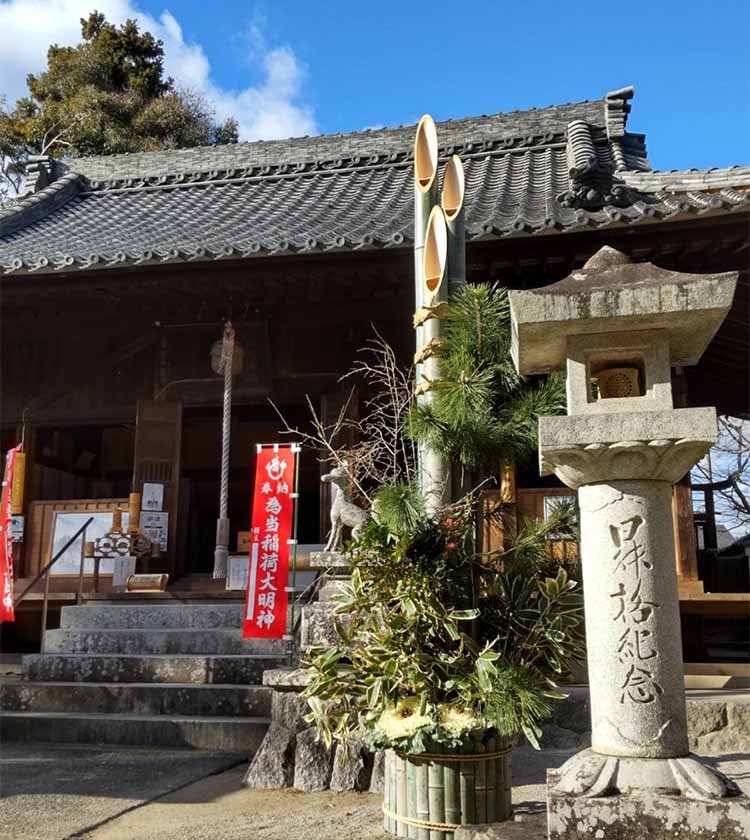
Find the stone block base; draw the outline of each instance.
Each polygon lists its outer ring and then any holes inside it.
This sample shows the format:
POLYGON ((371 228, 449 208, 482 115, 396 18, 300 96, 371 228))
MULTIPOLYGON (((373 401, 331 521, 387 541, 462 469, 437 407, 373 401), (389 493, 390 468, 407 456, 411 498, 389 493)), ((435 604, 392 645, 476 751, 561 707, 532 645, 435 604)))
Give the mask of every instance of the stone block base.
POLYGON ((705 800, 643 792, 590 798, 579 796, 553 794, 549 791, 559 783, 559 772, 548 770, 548 816, 549 840, 627 840, 631 838, 647 838, 651 840, 746 840, 750 835, 750 797, 736 796, 714 800, 705 800))
POLYGON ((339 745, 328 749, 318 741, 314 730, 305 719, 309 709, 302 693, 310 680, 304 669, 276 669, 267 671, 263 675, 264 685, 272 687, 271 710, 271 724, 260 747, 252 761, 243 783, 247 787, 255 789, 278 789, 292 787, 305 792, 315 792, 325 790, 382 792, 383 753, 372 755, 360 744, 351 744, 348 751, 339 745))

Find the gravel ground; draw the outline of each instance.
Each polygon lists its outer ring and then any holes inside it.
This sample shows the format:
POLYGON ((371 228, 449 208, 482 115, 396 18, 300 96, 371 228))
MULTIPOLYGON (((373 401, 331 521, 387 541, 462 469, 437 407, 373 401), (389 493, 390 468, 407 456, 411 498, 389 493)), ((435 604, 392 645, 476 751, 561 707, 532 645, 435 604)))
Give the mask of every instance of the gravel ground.
MULTIPOLYGON (((237 757, 195 751, 36 745, 4 745, 0 759, 0 840, 210 840, 385 840, 381 825, 381 796, 365 794, 301 793, 294 791, 249 791, 240 786, 247 764, 237 764, 237 757)), ((544 834, 545 769, 560 766, 575 750, 546 750, 538 752, 526 746, 513 750, 513 798, 516 814, 523 817, 509 836, 521 840, 542 840, 544 834)), ((712 760, 750 794, 750 757, 737 755, 712 760)))
POLYGON ((0 840, 60 840, 142 804, 177 788, 236 765, 244 757, 230 754, 202 751, 65 744, 38 744, 4 743, 0 747, 0 840))

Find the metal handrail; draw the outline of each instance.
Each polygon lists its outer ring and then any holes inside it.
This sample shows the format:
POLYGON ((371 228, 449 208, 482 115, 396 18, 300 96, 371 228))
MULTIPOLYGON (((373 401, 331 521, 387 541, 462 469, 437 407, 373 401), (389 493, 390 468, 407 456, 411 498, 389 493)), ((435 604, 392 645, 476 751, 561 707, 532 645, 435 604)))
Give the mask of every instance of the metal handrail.
POLYGON ((49 572, 54 565, 76 541, 82 534, 81 562, 79 578, 79 588, 76 602, 81 603, 83 574, 85 559, 85 532, 94 519, 92 515, 65 544, 50 561, 34 578, 31 582, 15 600, 17 606, 33 588, 41 578, 45 577, 44 595, 41 624, 41 640, 40 651, 44 653, 45 634, 47 621, 49 590, 49 572))

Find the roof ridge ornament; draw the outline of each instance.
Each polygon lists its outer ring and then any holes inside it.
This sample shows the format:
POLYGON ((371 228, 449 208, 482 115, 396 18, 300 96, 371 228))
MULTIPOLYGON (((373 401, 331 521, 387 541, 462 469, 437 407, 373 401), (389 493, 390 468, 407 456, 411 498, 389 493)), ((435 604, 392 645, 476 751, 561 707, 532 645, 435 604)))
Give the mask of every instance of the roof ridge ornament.
POLYGON ((638 198, 638 194, 615 176, 617 162, 612 152, 612 142, 606 143, 606 150, 601 141, 595 142, 591 125, 583 120, 574 120, 568 124, 566 153, 568 166, 569 189, 558 195, 557 200, 565 208, 593 210, 608 206, 626 206, 638 198))
POLYGON ((612 139, 622 138, 625 134, 627 119, 632 107, 630 101, 634 95, 634 88, 632 85, 607 93, 605 97, 605 121, 608 137, 612 139))
POLYGON ((24 169, 24 181, 18 196, 22 198, 38 192, 52 184, 62 173, 59 163, 49 155, 32 155, 27 158, 24 169))

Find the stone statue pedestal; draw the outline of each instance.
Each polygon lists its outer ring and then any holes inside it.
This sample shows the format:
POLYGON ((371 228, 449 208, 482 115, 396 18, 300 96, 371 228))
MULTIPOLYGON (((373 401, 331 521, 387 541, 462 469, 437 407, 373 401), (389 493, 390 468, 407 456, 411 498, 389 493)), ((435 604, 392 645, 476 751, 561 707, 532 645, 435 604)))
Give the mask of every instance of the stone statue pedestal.
POLYGON ((326 577, 318 593, 318 602, 330 602, 340 592, 342 587, 348 584, 351 579, 351 560, 347 555, 340 552, 321 551, 310 553, 310 568, 321 572, 326 577))
POLYGON ((695 276, 666 271, 647 263, 634 265, 622 254, 606 246, 570 277, 538 291, 512 293, 513 353, 520 374, 541 373, 565 367, 568 416, 539 418, 540 474, 555 473, 566 486, 578 491, 592 735, 592 746, 547 775, 549 840, 621 840, 646 834, 650 840, 741 839, 750 828, 750 803, 727 778, 689 752, 672 509, 673 487, 710 449, 718 432, 713 408, 673 409, 670 367, 697 363, 730 307, 737 275, 695 276))

